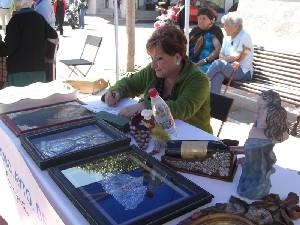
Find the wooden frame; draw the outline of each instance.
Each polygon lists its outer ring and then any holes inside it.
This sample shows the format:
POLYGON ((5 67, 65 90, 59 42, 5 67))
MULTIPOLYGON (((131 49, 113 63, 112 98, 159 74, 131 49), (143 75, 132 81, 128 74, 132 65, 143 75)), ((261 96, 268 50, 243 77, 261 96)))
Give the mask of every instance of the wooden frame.
POLYGON ((68 163, 48 169, 49 174, 88 221, 91 224, 121 224, 125 225, 142 224, 161 224, 181 215, 198 207, 210 202, 213 196, 209 193, 179 174, 160 163, 159 161, 139 149, 135 146, 129 146, 106 152, 101 152, 96 156, 68 163))
POLYGON ((70 101, 53 104, 47 105, 46 106, 30 108, 21 110, 8 112, 1 115, 2 120, 17 136, 30 132, 36 131, 40 129, 43 129, 55 126, 72 122, 76 122, 93 117, 94 113, 87 109, 88 108, 83 107, 83 103, 77 100, 72 100, 74 101, 70 101))
POLYGON ((168 166, 178 171, 182 172, 211 178, 225 181, 232 182, 237 168, 237 160, 236 155, 230 152, 225 153, 218 153, 217 160, 215 154, 208 155, 202 159, 184 159, 167 156, 162 156, 161 161, 168 166), (211 171, 208 169, 202 169, 206 164, 214 161, 216 165, 226 161, 226 167, 222 166, 218 169, 211 171))
POLYGON ((111 126, 103 120, 90 119, 76 123, 61 126, 50 129, 40 130, 36 132, 21 136, 21 142, 25 149, 40 168, 45 169, 55 165, 57 165, 81 158, 87 157, 91 155, 94 155, 102 151, 108 151, 117 147, 124 146, 128 146, 130 142, 130 138, 115 128, 111 126))

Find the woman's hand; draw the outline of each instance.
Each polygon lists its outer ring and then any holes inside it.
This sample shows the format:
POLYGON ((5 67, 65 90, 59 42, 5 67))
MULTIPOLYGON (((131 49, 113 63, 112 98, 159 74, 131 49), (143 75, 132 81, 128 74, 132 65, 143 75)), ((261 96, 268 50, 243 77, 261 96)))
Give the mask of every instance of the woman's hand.
POLYGON ((140 112, 144 109, 146 108, 144 104, 145 103, 136 103, 138 104, 134 104, 126 107, 122 109, 119 113, 119 115, 126 116, 126 117, 130 117, 134 115, 135 113, 140 112))
POLYGON ((231 67, 232 66, 234 71, 237 71, 240 66, 239 62, 235 61, 231 63, 231 67))
POLYGON ((232 63, 239 60, 239 56, 233 56, 220 54, 219 59, 222 59, 226 61, 227 62, 232 63))
POLYGON ((227 62, 232 63, 236 61, 238 61, 239 57, 240 56, 227 56, 226 59, 227 62))
POLYGON ((105 103, 109 106, 116 106, 116 105, 120 99, 120 94, 118 92, 114 91, 107 91, 105 94, 105 103))
POLYGON ((200 60, 196 63, 195 64, 196 66, 200 66, 208 63, 204 61, 206 60, 202 59, 200 60))

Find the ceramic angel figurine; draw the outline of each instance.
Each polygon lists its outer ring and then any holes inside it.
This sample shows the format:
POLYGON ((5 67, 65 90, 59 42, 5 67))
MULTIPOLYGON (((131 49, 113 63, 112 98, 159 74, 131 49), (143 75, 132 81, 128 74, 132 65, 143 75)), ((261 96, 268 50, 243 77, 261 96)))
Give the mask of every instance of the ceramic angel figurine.
POLYGON ((263 91, 258 100, 257 120, 250 131, 244 146, 245 160, 242 164, 242 172, 237 189, 238 194, 249 199, 260 199, 268 195, 271 187, 271 183, 270 176, 276 171, 273 167, 276 161, 276 157, 273 151, 273 148, 276 143, 280 143, 288 138, 287 113, 285 109, 281 105, 281 100, 279 94, 271 90, 263 91))

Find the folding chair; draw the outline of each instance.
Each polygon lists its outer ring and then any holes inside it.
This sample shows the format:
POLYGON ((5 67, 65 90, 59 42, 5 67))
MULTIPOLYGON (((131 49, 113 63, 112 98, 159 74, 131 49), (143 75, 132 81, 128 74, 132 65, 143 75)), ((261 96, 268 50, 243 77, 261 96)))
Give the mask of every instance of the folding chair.
POLYGON ((96 57, 100 47, 102 41, 102 37, 93 36, 91 35, 87 35, 86 39, 81 55, 79 59, 72 59, 60 60, 60 62, 61 62, 67 66, 71 71, 71 72, 68 77, 69 78, 73 72, 77 75, 82 75, 85 77, 88 73, 93 65, 94 65, 96 57), (82 58, 87 45, 89 45, 97 47, 93 60, 91 61, 82 58), (85 65, 89 65, 89 66, 88 70, 84 73, 80 70, 79 69, 77 66, 82 66, 85 65))
POLYGON ((210 95, 211 116, 211 117, 222 121, 221 128, 220 126, 217 136, 218 138, 220 134, 225 121, 226 122, 234 99, 221 95, 220 95, 212 93, 210 95))

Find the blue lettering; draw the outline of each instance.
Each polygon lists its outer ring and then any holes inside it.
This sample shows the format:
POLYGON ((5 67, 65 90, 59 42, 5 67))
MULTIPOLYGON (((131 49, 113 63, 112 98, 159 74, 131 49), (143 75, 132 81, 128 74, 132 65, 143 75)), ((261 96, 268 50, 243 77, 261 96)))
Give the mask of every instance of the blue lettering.
POLYGON ((43 224, 46 224, 44 215, 43 214, 41 211, 40 207, 39 206, 37 202, 36 204, 36 212, 39 220, 43 222, 43 224))
POLYGON ((2 149, 1 147, 0 149, 1 157, 4 164, 5 170, 6 170, 6 174, 8 177, 8 173, 12 174, 11 164, 9 160, 7 158, 5 154, 2 149))
POLYGON ((28 189, 26 187, 25 192, 25 196, 31 208, 32 205, 32 201, 30 193, 28 189))
MULTIPOLYGON (((5 168, 7 177, 10 173, 10 176, 13 177, 13 181, 14 180, 17 187, 21 190, 29 205, 36 213, 38 218, 38 220, 42 222, 42 224, 46 224, 46 220, 45 216, 42 212, 40 207, 39 207, 38 203, 35 204, 35 211, 33 206, 34 206, 29 189, 27 188, 19 175, 15 170, 13 174, 13 171, 12 166, 10 162, 6 156, 2 148, 0 146, 0 157, 2 158, 3 164, 5 168)), ((22 205, 23 209, 24 209, 26 214, 29 215, 28 210, 27 212, 25 203, 21 200, 20 196, 17 195, 15 190, 9 179, 8 180, 8 181, 12 190, 16 195, 16 202, 22 205)))
POLYGON ((31 206, 32 206, 32 202, 31 197, 29 190, 28 190, 23 182, 15 170, 15 181, 17 185, 23 192, 23 194, 27 200, 28 204, 31 206))

